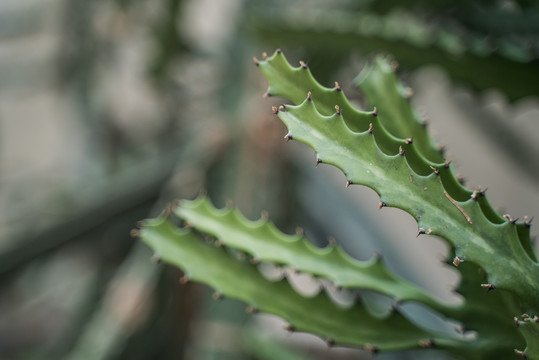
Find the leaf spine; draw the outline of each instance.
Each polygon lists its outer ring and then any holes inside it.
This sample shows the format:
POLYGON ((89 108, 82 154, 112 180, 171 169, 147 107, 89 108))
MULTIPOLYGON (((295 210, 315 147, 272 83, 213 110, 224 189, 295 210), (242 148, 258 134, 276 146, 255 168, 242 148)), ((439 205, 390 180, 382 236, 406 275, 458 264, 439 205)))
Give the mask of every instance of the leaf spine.
POLYGON ((504 214, 503 217, 512 224, 515 224, 517 222, 518 218, 513 218, 508 214, 504 214))
POLYGON ((216 300, 222 300, 224 299, 224 295, 222 293, 218 292, 214 292, 212 296, 213 299, 216 300))
POLYGON ((295 332, 296 329, 295 328, 292 324, 285 324, 283 327, 286 331, 291 332, 295 332))
POLYGON ((336 246, 337 246, 337 242, 335 238, 333 236, 329 236, 327 240, 328 240, 328 245, 333 247, 336 246))
POLYGON ((488 283, 484 283, 486 284, 481 284, 481 287, 486 288, 487 288, 487 292, 489 292, 496 289, 496 286, 494 284, 488 283))
POLYGON ((445 144, 440 144, 438 148, 438 151, 443 155, 444 155, 446 151, 446 147, 445 144))
POLYGON ((372 354, 377 354, 379 352, 379 348, 371 344, 366 343, 363 347, 364 350, 372 354))
POLYGON ((301 67, 304 69, 307 69, 308 67, 308 66, 304 61, 300 60, 299 62, 301 67))
POLYGON ((329 337, 326 341, 326 343, 328 347, 332 347, 335 346, 336 343, 334 339, 330 338, 329 337))
POLYGON ((256 307, 252 306, 247 306, 246 308, 246 312, 249 314, 255 314, 259 312, 259 311, 256 307))
POLYGON ((460 264, 461 263, 465 261, 461 258, 457 256, 453 259, 453 265, 456 267, 458 267, 460 264))
POLYGON ((145 221, 141 221, 143 220, 139 221, 136 224, 137 228, 141 229, 145 227, 146 225, 145 221))
POLYGON ((335 83, 335 88, 337 91, 341 91, 342 89, 340 85, 336 80, 335 83))
POLYGON ((410 87, 406 87, 404 91, 404 94, 407 99, 409 99, 413 96, 413 92, 414 93, 412 88, 410 87))
POLYGON ((435 342, 431 339, 421 339, 418 344, 420 347, 427 348, 433 348, 435 346, 435 342))
POLYGON ((514 349, 514 351, 516 354, 521 356, 521 358, 526 359, 527 359, 527 357, 524 351, 518 350, 519 349, 514 349))

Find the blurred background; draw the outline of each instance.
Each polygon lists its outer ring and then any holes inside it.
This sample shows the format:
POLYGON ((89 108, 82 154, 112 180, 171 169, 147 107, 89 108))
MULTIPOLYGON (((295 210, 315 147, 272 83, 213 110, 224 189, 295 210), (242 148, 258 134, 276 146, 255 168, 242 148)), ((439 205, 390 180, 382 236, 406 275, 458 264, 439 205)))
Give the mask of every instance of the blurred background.
MULTIPOLYGON (((173 198, 192 198, 205 190, 219 208, 230 198, 252 220, 266 209, 279 228, 291 234, 300 225, 313 242, 323 246, 331 235, 352 255, 363 260, 382 252, 390 268, 447 302, 460 301, 450 290, 459 276, 442 263, 448 248, 433 236, 416 238, 417 226, 410 216, 396 209, 377 210, 378 198, 372 190, 357 186, 344 189, 345 178, 337 169, 322 165, 315 169, 314 152, 302 144, 284 141, 285 128, 270 111, 283 99, 262 98, 267 82, 252 63, 252 57, 281 48, 291 63, 305 60, 318 80, 328 87, 338 80, 349 97, 368 110, 372 107, 352 88, 352 80, 375 54, 388 54, 399 62, 401 81, 413 89, 412 101, 421 116, 429 119, 432 135, 447 147, 446 155, 466 178, 469 188, 487 187, 490 201, 499 211, 519 218, 539 216, 539 6, 536 0, 493 1, 349 0, 320 1, 288 0, 94 0, 1 0, 0 9, 0 359, 370 359, 370 354, 344 349, 330 349, 317 337, 284 332, 280 320, 267 315, 248 316, 244 305, 231 300, 211 301, 211 290, 197 284, 179 285, 180 270, 151 262, 151 251, 129 235, 139 220, 156 215, 173 198)), ((378 359, 417 359, 419 354, 407 352, 399 354, 379 354, 378 359)))

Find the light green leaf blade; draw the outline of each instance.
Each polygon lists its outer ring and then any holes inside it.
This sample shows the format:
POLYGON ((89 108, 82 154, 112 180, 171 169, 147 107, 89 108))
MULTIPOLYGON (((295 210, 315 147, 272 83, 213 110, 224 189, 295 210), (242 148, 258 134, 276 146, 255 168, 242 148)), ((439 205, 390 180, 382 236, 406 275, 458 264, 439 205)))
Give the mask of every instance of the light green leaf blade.
POLYGON ((371 351, 416 348, 430 338, 441 347, 456 347, 464 341, 443 335, 439 335, 417 327, 396 311, 383 318, 372 315, 357 302, 352 308, 340 308, 323 292, 313 297, 305 297, 297 293, 286 280, 275 282, 270 281, 260 274, 256 266, 249 263, 239 261, 228 254, 225 248, 214 247, 204 243, 191 231, 176 228, 169 220, 161 218, 146 221, 145 227, 140 231, 140 238, 151 247, 162 260, 181 268, 189 279, 206 284, 225 296, 238 299, 262 311, 280 316, 290 323, 295 330, 313 333, 333 344, 361 347, 371 351))
POLYGON ((375 190, 380 196, 382 204, 403 209, 409 213, 417 220, 421 233, 441 235, 456 248, 456 255, 463 259, 476 263, 485 269, 491 282, 498 287, 513 291, 520 296, 526 305, 539 306, 539 264, 530 258, 521 244, 516 225, 509 222, 496 224, 487 219, 482 210, 479 203, 470 198, 466 201, 455 201, 446 191, 439 176, 435 173, 425 176, 419 174, 414 171, 407 160, 407 152, 413 150, 412 145, 403 142, 401 154, 389 155, 380 150, 379 143, 385 138, 373 136, 377 129, 360 133, 350 130, 341 115, 323 116, 317 110, 314 98, 308 98, 299 106, 288 106, 277 114, 289 129, 289 137, 311 146, 323 162, 334 165, 342 170, 350 183, 365 185, 375 190))
POLYGON ((239 211, 227 208, 217 210, 206 197, 200 197, 192 201, 182 200, 180 205, 173 210, 175 214, 197 230, 211 235, 217 238, 225 245, 246 252, 258 261, 271 262, 289 266, 300 271, 329 279, 337 286, 345 288, 355 288, 374 291, 384 294, 393 298, 398 302, 403 301, 417 301, 443 312, 446 308, 421 289, 390 272, 379 257, 375 257, 369 261, 359 261, 349 256, 338 247, 331 246, 322 249, 314 247, 306 238, 296 235, 287 235, 281 232, 270 222, 264 219, 253 221, 246 219, 239 211))

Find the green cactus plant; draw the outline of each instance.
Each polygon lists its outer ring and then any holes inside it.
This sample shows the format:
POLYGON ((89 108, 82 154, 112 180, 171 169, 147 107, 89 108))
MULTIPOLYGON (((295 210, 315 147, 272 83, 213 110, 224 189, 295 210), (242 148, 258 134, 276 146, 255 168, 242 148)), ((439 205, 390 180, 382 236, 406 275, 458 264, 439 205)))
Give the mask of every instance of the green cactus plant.
POLYGON ((539 266, 530 237, 530 221, 520 221, 495 213, 482 190, 470 191, 459 182, 452 169, 410 106, 406 89, 401 86, 389 61, 379 57, 359 75, 355 82, 371 104, 378 105, 371 111, 359 111, 348 101, 338 83, 332 88, 325 88, 314 79, 305 63, 292 67, 279 49, 273 55, 254 62, 269 81, 268 94, 287 98, 296 105, 283 105, 272 109, 289 129, 285 139, 303 142, 316 150, 316 163, 331 164, 343 171, 348 180, 346 185, 361 184, 374 189, 380 196, 380 207, 397 207, 411 214, 418 223, 418 235, 437 234, 449 243, 452 255, 449 260, 463 276, 456 290, 464 299, 463 304, 449 305, 439 302, 423 290, 390 271, 379 256, 367 261, 357 261, 332 242, 324 249, 314 247, 302 234, 288 235, 282 233, 263 215, 259 221, 250 221, 233 208, 216 209, 206 196, 170 205, 159 218, 146 220, 138 234, 155 252, 157 257, 182 269, 185 274, 181 282, 194 281, 204 283, 216 290, 215 297, 228 296, 245 302, 250 310, 276 314, 289 322, 288 329, 316 334, 332 345, 353 346, 372 352, 419 348, 438 348, 463 359, 539 359, 539 266), (367 290, 388 296, 395 304, 385 316, 374 315, 359 297, 346 309, 333 302, 326 290, 313 297, 306 297, 297 293, 286 280, 270 281, 259 272, 256 265, 268 262, 307 273, 348 291, 367 290), (444 332, 422 327, 401 310, 404 303, 422 304, 446 318, 461 323, 463 334, 444 332), (176 226, 178 218, 184 226, 176 226))

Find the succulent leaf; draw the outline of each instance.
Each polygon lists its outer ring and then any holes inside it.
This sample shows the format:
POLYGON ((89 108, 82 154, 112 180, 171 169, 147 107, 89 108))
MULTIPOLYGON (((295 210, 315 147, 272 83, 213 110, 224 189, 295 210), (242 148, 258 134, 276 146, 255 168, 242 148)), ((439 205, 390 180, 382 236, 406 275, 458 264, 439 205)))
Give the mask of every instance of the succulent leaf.
POLYGON ((285 111, 279 112, 279 116, 286 125, 292 138, 310 145, 324 162, 339 167, 344 173, 350 183, 369 186, 377 192, 385 205, 400 208, 410 213, 418 222, 420 232, 440 235, 452 243, 456 248, 457 256, 477 263, 485 269, 491 281, 499 287, 512 290, 528 300, 529 304, 537 305, 537 284, 539 280, 539 265, 529 257, 520 242, 515 224, 508 222, 496 224, 487 219, 478 203, 471 199, 463 202, 454 200, 445 189, 436 172, 426 176, 418 174, 409 164, 406 156, 385 154, 379 148, 374 136, 368 132, 356 133, 350 130, 339 115, 323 116, 316 110, 314 99, 299 106, 287 106, 285 111), (409 181, 411 174, 414 181, 409 181))
POLYGON ((348 309, 336 305, 324 291, 313 297, 305 297, 297 293, 285 279, 275 282, 270 281, 260 274, 256 266, 247 262, 241 262, 229 254, 224 247, 216 247, 206 244, 192 231, 177 228, 168 220, 164 218, 146 220, 145 226, 140 232, 140 236, 143 241, 155 250, 156 254, 163 261, 180 267, 189 279, 209 285, 222 295, 240 300, 259 310, 280 316, 290 323, 294 331, 304 331, 318 335, 332 344, 357 346, 370 350, 390 350, 419 347, 424 339, 431 339, 442 347, 455 347, 466 341, 421 329, 414 325, 396 310, 383 318, 372 315, 358 302, 348 309))
MULTIPOLYGON (((455 247, 457 257, 476 263, 484 268, 491 283, 498 287, 512 291, 519 295, 526 305, 535 307, 539 306, 539 264, 530 257, 521 243, 516 224, 509 221, 500 222, 500 216, 491 211, 489 203, 474 200, 484 199, 484 196, 472 196, 465 200, 451 188, 456 182, 444 166, 431 166, 410 142, 401 140, 398 152, 394 148, 399 139, 390 135, 380 123, 363 132, 352 129, 349 125, 364 121, 364 114, 352 108, 346 117, 348 107, 353 107, 345 100, 342 110, 327 116, 321 114, 318 108, 328 109, 324 93, 319 95, 313 90, 299 106, 286 105, 277 114, 288 128, 290 137, 311 146, 323 162, 334 165, 342 170, 350 183, 366 185, 376 191, 385 205, 401 208, 409 213, 417 220, 421 233, 436 234, 445 238, 455 247), (432 168, 433 172, 427 175, 423 172, 425 168, 432 168), (318 105, 318 99, 322 99, 322 105, 318 105), (356 119, 355 114, 361 115, 356 119)), ((268 68, 280 69, 286 73, 301 71, 288 65, 282 53, 278 52, 258 65, 269 80, 271 90, 275 80, 268 68)), ((312 75, 303 75, 304 86, 312 87, 312 75)))
POLYGON ((437 146, 428 135, 426 128, 418 119, 411 106, 408 98, 411 94, 407 94, 408 90, 401 86, 391 65, 388 61, 380 57, 377 57, 361 71, 360 75, 354 81, 356 86, 363 91, 369 103, 377 108, 378 112, 378 116, 386 129, 392 134, 402 139, 411 138, 420 153, 427 159, 434 163, 443 163, 444 159, 437 146))
POLYGON ((331 280, 336 286, 344 288, 355 288, 374 291, 387 295, 399 301, 417 301, 443 312, 445 308, 424 291, 416 286, 409 283, 390 272, 379 257, 374 257, 369 261, 360 261, 348 256, 339 246, 329 246, 325 248, 316 248, 305 237, 297 235, 287 235, 279 231, 272 223, 265 219, 254 221, 247 220, 239 211, 230 208, 216 209, 206 197, 200 197, 192 201, 182 200, 181 205, 175 208, 174 213, 198 231, 209 234, 217 238, 224 245, 247 253, 258 261, 269 262, 288 266, 294 269, 331 280))

